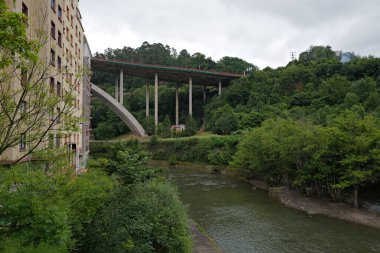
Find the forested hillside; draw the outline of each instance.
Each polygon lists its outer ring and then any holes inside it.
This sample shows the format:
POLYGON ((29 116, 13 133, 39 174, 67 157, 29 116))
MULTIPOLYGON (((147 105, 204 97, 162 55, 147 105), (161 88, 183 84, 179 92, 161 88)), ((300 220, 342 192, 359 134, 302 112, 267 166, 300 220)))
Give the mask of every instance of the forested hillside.
MULTIPOLYGON (((101 58, 123 60, 151 64, 158 64, 175 66, 235 73, 243 73, 247 68, 251 67, 256 70, 256 66, 241 59, 233 57, 224 57, 217 62, 201 53, 190 54, 187 50, 183 50, 177 53, 176 49, 164 45, 160 43, 149 44, 148 42, 144 42, 141 46, 135 49, 129 47, 125 47, 121 49, 108 49, 103 53, 96 53, 94 57, 101 58)), ((145 113, 145 90, 146 80, 141 78, 125 77, 124 83, 125 91, 125 95, 124 104, 144 126, 150 134, 154 133, 153 118, 146 120, 145 113)), ((94 130, 93 132, 95 139, 106 139, 114 137, 129 131, 125 124, 119 120, 117 116, 109 110, 99 100, 94 100, 93 105, 93 116, 92 125, 94 130)), ((165 118, 172 122, 174 121, 175 109, 175 85, 170 83, 166 83, 160 86, 159 93, 159 111, 160 121, 163 122, 165 118)), ((111 94, 114 92, 114 76, 106 73, 95 72, 93 78, 93 82, 100 86, 111 94)), ((203 107, 201 87, 194 87, 194 99, 193 109, 194 117, 199 125, 203 116, 203 107)), ((180 88, 180 113, 181 123, 188 122, 188 88, 185 86, 180 88)), ((210 97, 217 93, 216 89, 209 88, 208 95, 210 97)), ((153 86, 151 86, 151 98, 153 97, 153 86)), ((151 109, 154 105, 154 101, 151 99, 151 109)))
MULTIPOLYGON (((194 111, 192 123, 195 129, 199 129, 206 118, 205 130, 222 135, 233 134, 241 137, 235 154, 229 158, 219 158, 226 163, 235 166, 248 177, 259 177, 275 185, 283 185, 295 187, 307 193, 320 195, 327 194, 333 199, 338 201, 350 195, 354 205, 358 205, 358 192, 366 191, 366 197, 379 199, 378 193, 380 174, 380 131, 379 127, 380 111, 380 59, 370 56, 364 58, 351 53, 334 52, 329 46, 313 46, 301 53, 298 60, 292 61, 286 66, 275 69, 267 68, 259 71, 255 66, 252 73, 235 81, 223 90, 222 97, 216 96, 216 90, 209 88, 207 103, 202 103, 202 90, 194 89, 194 111)), ((224 71, 242 72, 245 68, 253 65, 239 59, 226 57, 216 63, 200 54, 195 54, 183 60, 184 50, 176 57, 158 57, 157 44, 151 45, 156 58, 141 53, 141 61, 158 60, 152 63, 171 64, 189 64, 190 68, 201 64, 201 69, 212 69, 224 71)), ((127 79, 127 89, 125 104, 153 135, 151 119, 145 120, 145 80, 137 79, 127 79)), ((93 113, 95 131, 94 136, 99 139, 113 137, 127 131, 123 124, 101 104, 96 101, 93 113)), ((169 83, 160 87, 160 127, 168 128, 173 121, 175 104, 174 86, 169 83)), ((122 50, 109 50, 101 57, 138 60, 141 48, 134 50, 126 48, 122 50)), ((188 87, 184 86, 180 91, 181 123, 189 123, 187 112, 188 87)), ((94 77, 94 82, 107 83, 109 77, 97 72, 94 77)), ((166 46, 167 53, 173 55, 174 50, 166 46)), ((150 45, 144 43, 142 48, 150 45)))

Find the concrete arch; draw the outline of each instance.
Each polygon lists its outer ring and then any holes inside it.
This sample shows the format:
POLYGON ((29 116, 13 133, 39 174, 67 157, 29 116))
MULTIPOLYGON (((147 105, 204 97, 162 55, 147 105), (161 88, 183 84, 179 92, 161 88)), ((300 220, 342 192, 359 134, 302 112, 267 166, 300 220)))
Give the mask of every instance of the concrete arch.
POLYGON ((92 88, 93 95, 94 95, 102 100, 110 109, 114 111, 131 130, 131 131, 137 135, 142 136, 146 136, 146 135, 145 131, 141 125, 136 119, 125 107, 99 87, 93 84, 91 90, 92 88))

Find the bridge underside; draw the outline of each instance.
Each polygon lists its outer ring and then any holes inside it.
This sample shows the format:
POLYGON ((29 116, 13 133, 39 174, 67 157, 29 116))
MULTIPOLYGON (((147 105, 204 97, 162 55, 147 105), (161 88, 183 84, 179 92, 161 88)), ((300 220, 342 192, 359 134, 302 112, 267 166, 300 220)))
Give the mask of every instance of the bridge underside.
POLYGON ((189 90, 189 117, 193 114, 193 108, 192 104, 193 100, 193 85, 203 85, 203 101, 206 101, 206 86, 217 86, 218 90, 218 95, 221 96, 222 92, 222 86, 227 86, 232 80, 240 78, 243 75, 228 73, 194 69, 171 66, 167 66, 137 63, 125 61, 104 59, 92 59, 91 64, 92 70, 111 73, 115 73, 115 100, 94 84, 93 87, 94 94, 100 97, 109 107, 115 111, 130 128, 134 132, 144 137, 145 131, 137 121, 123 106, 124 92, 124 75, 143 78, 147 79, 146 90, 146 117, 150 116, 149 100, 149 80, 154 80, 154 115, 155 125, 157 126, 159 122, 158 111, 158 99, 159 81, 172 82, 176 84, 176 126, 179 126, 179 85, 184 84, 188 84, 189 90))
POLYGON ((156 73, 159 77, 160 81, 167 81, 181 84, 188 83, 190 77, 194 85, 218 86, 220 81, 224 85, 228 84, 231 80, 240 78, 243 75, 211 71, 177 67, 173 66, 167 66, 148 64, 144 64, 124 61, 101 59, 92 59, 91 64, 93 70, 118 74, 123 71, 124 75, 144 78, 154 80, 156 73))
POLYGON ((146 135, 145 131, 141 125, 135 118, 125 107, 99 87, 93 84, 91 85, 93 94, 94 95, 99 98, 111 109, 116 113, 131 130, 133 133, 139 136, 146 136, 146 135))

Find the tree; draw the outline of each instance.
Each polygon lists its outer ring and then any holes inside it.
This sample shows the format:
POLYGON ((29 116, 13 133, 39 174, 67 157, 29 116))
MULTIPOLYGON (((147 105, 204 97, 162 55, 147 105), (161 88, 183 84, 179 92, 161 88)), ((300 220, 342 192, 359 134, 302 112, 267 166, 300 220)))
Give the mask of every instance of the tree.
POLYGON ((340 76, 335 76, 333 77, 328 79, 322 82, 319 92, 320 92, 320 96, 323 100, 325 104, 331 105, 335 105, 343 103, 345 97, 347 92, 350 88, 350 83, 347 79, 346 77, 340 76))
POLYGON ((211 129, 214 133, 221 134, 230 134, 238 129, 238 121, 231 108, 227 105, 223 106, 225 107, 220 108, 214 112, 214 113, 211 120, 212 124, 211 129))
POLYGON ((191 253, 191 242, 187 226, 187 219, 185 210, 172 186, 159 179, 152 179, 145 183, 140 183, 127 187, 121 187, 116 191, 113 192, 111 198, 98 214, 90 229, 86 247, 83 252, 113 252, 118 253, 126 252, 139 253, 152 252, 163 253, 167 252, 180 253, 191 253))
POLYGON ((176 191, 162 176, 163 170, 158 168, 149 168, 145 165, 148 160, 147 154, 142 148, 138 141, 126 143, 107 143, 107 147, 101 145, 94 151, 99 160, 108 160, 107 171, 118 181, 117 188, 113 190, 107 202, 97 214, 95 219, 90 225, 82 252, 132 252, 136 253, 155 252, 183 252, 187 253, 191 252, 191 242, 187 224, 187 217, 184 207, 178 198, 176 191))
POLYGON ((91 222, 99 208, 103 205, 113 184, 110 178, 101 173, 92 170, 89 174, 75 178, 74 173, 67 163, 69 154, 63 150, 38 153, 38 158, 44 162, 26 163, 15 165, 8 169, 0 168, 0 197, 1 201, 0 214, 0 252, 11 252, 11 248, 16 248, 15 252, 66 252, 80 248, 86 232, 85 227, 91 222))
POLYGON ((162 137, 165 138, 169 138, 171 135, 172 130, 171 129, 171 122, 168 115, 167 114, 163 122, 159 123, 157 127, 157 134, 162 137))
MULTIPOLYGON (((73 76, 69 69, 63 71, 63 75, 71 80, 70 86, 65 92, 52 90, 48 84, 50 80, 60 73, 51 67, 52 62, 46 61, 43 57, 39 57, 50 36, 42 30, 43 24, 35 31, 36 37, 30 40, 26 32, 27 24, 27 18, 22 14, 11 12, 6 9, 3 1, 1 1, 0 8, 0 102, 0 144, 0 155, 10 148, 17 146, 21 139, 26 145, 26 151, 18 158, 17 162, 28 156, 37 149, 44 148, 49 140, 49 135, 54 134, 58 137, 68 133, 78 131, 81 119, 75 115, 75 105, 76 99, 75 95, 76 83, 80 76, 73 76)), ((46 20, 45 15, 40 20, 46 20)))
POLYGON ((192 136, 196 134, 198 127, 197 129, 197 124, 193 117, 192 116, 188 116, 186 120, 185 125, 186 126, 184 134, 187 136, 192 136))
POLYGON ((258 67, 239 58, 235 57, 230 57, 226 56, 222 58, 217 62, 217 70, 219 71, 233 73, 243 74, 247 69, 247 68, 252 67, 253 72, 254 71, 258 70, 258 67))
POLYGON ((332 130, 331 138, 333 138, 334 142, 342 144, 338 150, 338 155, 341 159, 336 162, 342 167, 342 171, 340 175, 339 180, 333 187, 343 189, 351 187, 353 191, 353 202, 355 207, 358 207, 358 195, 359 187, 374 181, 380 174, 380 130, 378 126, 378 121, 371 116, 366 116, 362 119, 360 115, 351 111, 345 111, 341 116, 337 118, 333 126, 337 131, 332 130))
POLYGON ((331 46, 310 46, 309 50, 302 52, 299 56, 299 61, 304 64, 308 64, 313 61, 324 60, 333 59, 337 59, 337 55, 336 54, 331 48, 331 46))

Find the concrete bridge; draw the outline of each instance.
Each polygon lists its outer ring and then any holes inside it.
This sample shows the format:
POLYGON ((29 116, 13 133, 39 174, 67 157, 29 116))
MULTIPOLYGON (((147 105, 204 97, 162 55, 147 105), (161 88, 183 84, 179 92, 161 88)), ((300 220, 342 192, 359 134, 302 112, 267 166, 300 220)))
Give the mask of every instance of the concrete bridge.
POLYGON ((240 78, 243 75, 227 73, 169 66, 136 63, 134 62, 104 59, 91 59, 92 70, 111 73, 115 74, 115 93, 113 97, 94 84, 92 86, 93 94, 98 97, 126 123, 133 133, 142 136, 146 135, 145 131, 141 125, 123 105, 124 85, 124 75, 136 77, 141 77, 147 79, 146 90, 146 116, 150 116, 149 100, 149 85, 150 81, 154 80, 154 85, 155 89, 154 96, 154 113, 155 125, 158 126, 158 87, 159 81, 164 81, 176 83, 176 113, 175 118, 177 127, 179 124, 179 84, 188 84, 189 92, 189 114, 191 117, 193 113, 192 108, 192 93, 193 85, 199 85, 203 86, 203 99, 206 100, 206 86, 214 86, 218 87, 218 95, 222 95, 222 87, 227 86, 232 80, 240 78))

